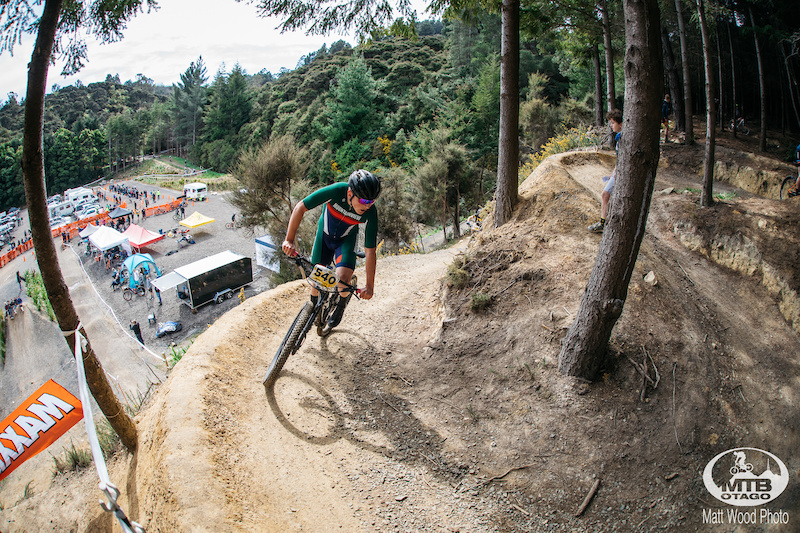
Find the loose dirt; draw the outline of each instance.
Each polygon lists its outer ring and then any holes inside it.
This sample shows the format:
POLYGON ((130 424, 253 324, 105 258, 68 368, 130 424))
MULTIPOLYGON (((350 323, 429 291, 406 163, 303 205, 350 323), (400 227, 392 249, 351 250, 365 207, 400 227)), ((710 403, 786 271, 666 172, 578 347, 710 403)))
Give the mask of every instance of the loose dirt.
MULTIPOLYGON (((380 260, 375 299, 350 304, 342 325, 326 340, 311 334, 298 354, 290 358, 274 389, 266 392, 260 382, 272 355, 308 292, 305 282, 290 283, 251 298, 224 314, 197 340, 137 416, 140 448, 134 456, 119 452, 111 462, 111 475, 122 491, 121 505, 149 531, 571 531, 795 531, 800 515, 800 366, 796 316, 798 201, 767 200, 721 182, 718 189, 737 193, 712 208, 699 209, 697 188, 697 148, 666 145, 646 233, 622 316, 612 334, 610 362, 600 381, 589 383, 565 377, 556 370, 560 341, 575 316, 601 237, 585 230, 598 217, 600 178, 613 167, 613 156, 600 152, 570 153, 548 159, 521 187, 522 200, 512 221, 498 230, 486 229, 448 249, 427 254, 390 257, 380 260), (724 509, 703 487, 702 469, 719 452, 743 445, 768 450, 785 462, 790 474, 789 488, 767 507, 789 513, 789 525, 717 526, 703 523, 703 509, 724 509), (581 516, 575 513, 598 480, 599 488, 581 516), (646 364, 652 384, 634 366, 646 364)), ((57 477, 48 487, 26 498, 3 490, 0 531, 119 531, 112 518, 97 507, 96 475, 89 472, 57 477)), ((753 165, 784 170, 778 161, 755 158, 753 165)))

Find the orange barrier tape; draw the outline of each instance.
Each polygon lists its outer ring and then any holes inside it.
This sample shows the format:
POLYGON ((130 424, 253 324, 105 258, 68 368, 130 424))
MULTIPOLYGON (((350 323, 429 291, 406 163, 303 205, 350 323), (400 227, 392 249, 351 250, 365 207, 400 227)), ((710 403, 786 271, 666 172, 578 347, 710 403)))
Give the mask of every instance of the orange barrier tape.
POLYGON ((83 418, 83 412, 81 402, 66 390, 51 379, 26 400, 0 424, 0 481, 24 462, 48 447, 83 418))

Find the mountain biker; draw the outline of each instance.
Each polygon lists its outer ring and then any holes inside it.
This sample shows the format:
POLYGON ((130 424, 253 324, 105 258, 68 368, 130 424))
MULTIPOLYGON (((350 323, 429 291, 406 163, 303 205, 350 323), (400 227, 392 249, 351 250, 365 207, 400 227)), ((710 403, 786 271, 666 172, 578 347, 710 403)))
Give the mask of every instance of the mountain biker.
MULTIPOLYGON (((296 232, 305 213, 309 210, 324 204, 323 211, 319 219, 316 236, 311 256, 311 263, 327 265, 333 260, 336 267, 336 275, 343 283, 350 283, 356 263, 355 250, 359 224, 365 224, 366 284, 360 292, 361 299, 370 299, 373 295, 377 256, 376 251, 378 216, 374 203, 381 191, 381 184, 378 178, 366 170, 360 169, 352 173, 347 182, 336 183, 317 190, 296 204, 291 215, 282 249, 288 255, 294 257, 298 252, 295 243, 296 232)), ((340 284, 340 299, 328 320, 327 328, 334 328, 340 323, 351 294, 340 284)), ((319 293, 316 288, 312 288, 311 301, 316 304, 319 293)))
POLYGON ((796 151, 794 159, 794 163, 798 169, 798 176, 796 181, 794 185, 789 189, 788 193, 788 197, 792 197, 796 196, 800 194, 800 145, 797 145, 796 151))

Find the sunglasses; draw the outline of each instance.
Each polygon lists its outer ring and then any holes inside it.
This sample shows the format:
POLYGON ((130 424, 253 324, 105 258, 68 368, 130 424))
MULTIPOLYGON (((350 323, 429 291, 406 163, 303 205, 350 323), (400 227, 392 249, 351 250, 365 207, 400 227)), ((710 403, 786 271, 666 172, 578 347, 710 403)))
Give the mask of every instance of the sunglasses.
POLYGON ((358 199, 359 203, 363 205, 368 206, 372 205, 375 201, 376 200, 369 200, 355 197, 358 199))

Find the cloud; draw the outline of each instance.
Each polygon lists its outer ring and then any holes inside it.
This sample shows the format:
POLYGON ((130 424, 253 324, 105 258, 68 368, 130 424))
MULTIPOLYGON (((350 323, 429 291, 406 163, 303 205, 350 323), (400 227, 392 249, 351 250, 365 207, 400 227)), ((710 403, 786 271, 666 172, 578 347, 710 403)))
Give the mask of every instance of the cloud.
MULTIPOLYGON (((104 44, 87 39, 88 63, 77 75, 66 77, 60 75, 62 63, 51 66, 48 77, 48 88, 55 84, 62 86, 72 85, 78 80, 85 84, 104 80, 108 74, 119 74, 120 81, 133 80, 140 73, 163 85, 175 84, 191 62, 202 56, 210 79, 224 63, 227 72, 238 62, 249 75, 264 69, 277 74, 282 68, 293 69, 301 57, 342 38, 353 45, 356 40, 352 35, 308 36, 301 32, 281 34, 276 28, 280 21, 274 18, 265 19, 258 16, 255 6, 230 0, 168 0, 161 3, 160 10, 139 14, 130 21, 121 42, 104 44)), ((0 101, 10 92, 15 92, 21 99, 25 95, 27 79, 27 64, 31 55, 34 39, 30 37, 16 46, 13 58, 7 52, 0 56, 0 70, 4 73, 0 85, 0 101)))

